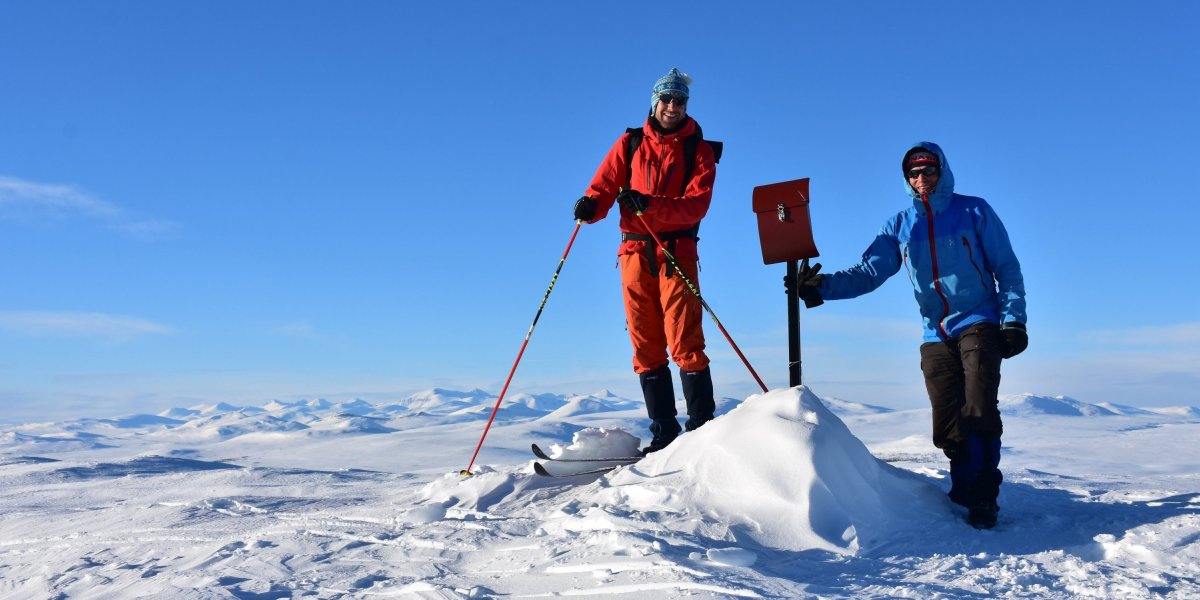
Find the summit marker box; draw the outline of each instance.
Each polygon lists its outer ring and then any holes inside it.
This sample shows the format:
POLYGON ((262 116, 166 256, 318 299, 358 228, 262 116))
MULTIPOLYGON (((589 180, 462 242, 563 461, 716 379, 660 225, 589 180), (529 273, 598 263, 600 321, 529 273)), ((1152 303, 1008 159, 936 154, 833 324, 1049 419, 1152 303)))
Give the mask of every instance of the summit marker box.
POLYGON ((818 257, 819 253, 813 240, 809 210, 809 178, 804 178, 754 187, 752 195, 752 205, 757 217, 764 264, 771 264, 818 257))

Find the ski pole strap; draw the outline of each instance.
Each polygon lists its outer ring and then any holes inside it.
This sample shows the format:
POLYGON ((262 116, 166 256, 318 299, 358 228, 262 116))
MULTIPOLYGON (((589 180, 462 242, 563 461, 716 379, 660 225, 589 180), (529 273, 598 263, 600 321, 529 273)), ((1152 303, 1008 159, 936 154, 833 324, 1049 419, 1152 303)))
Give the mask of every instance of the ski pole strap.
MULTIPOLYGON (((675 240, 686 238, 699 241, 698 234, 699 224, 687 229, 654 234, 642 234, 630 232, 621 232, 621 241, 637 241, 646 242, 645 252, 650 268, 650 272, 658 276, 658 266, 656 258, 656 250, 658 246, 655 236, 666 244, 666 249, 669 254, 674 255, 676 250, 675 240)), ((673 271, 668 271, 667 276, 672 276, 673 271)))

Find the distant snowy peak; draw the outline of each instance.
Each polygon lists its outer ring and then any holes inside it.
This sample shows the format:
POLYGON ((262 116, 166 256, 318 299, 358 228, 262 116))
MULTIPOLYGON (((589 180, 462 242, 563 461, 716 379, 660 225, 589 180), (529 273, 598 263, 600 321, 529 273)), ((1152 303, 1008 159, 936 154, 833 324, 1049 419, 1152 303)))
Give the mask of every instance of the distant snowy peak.
POLYGON ((385 425, 388 420, 377 417, 362 416, 351 413, 342 413, 340 414, 327 416, 314 423, 309 424, 310 429, 317 433, 351 433, 374 434, 392 433, 398 430, 385 425))
POLYGON ((188 409, 173 409, 173 411, 182 412, 187 412, 193 414, 212 415, 240 411, 243 407, 232 405, 224 402, 220 402, 212 405, 197 405, 193 406, 188 409))
MULTIPOLYGON (((315 436, 387 434, 413 427, 417 423, 431 426, 484 421, 490 419, 498 396, 480 389, 461 391, 434 388, 414 394, 398 402, 378 406, 365 400, 334 401, 322 398, 271 401, 261 406, 239 406, 226 403, 204 404, 168 409, 156 415, 137 414, 111 419, 84 418, 61 423, 27 424, 21 428, 31 433, 47 429, 74 432, 77 436, 72 441, 12 433, 0 439, 0 450, 48 448, 79 449, 83 435, 110 436, 145 435, 156 440, 225 440, 245 436, 272 438, 291 436, 298 439, 315 436)), ((567 416, 600 414, 642 407, 641 401, 628 400, 607 392, 586 396, 549 393, 520 393, 505 397, 494 417, 497 423, 533 422, 552 414, 558 419, 567 416)), ((567 434, 579 427, 552 421, 556 427, 566 427, 567 434)))
POLYGON ((195 416, 201 414, 200 410, 192 408, 175 407, 158 413, 158 416, 167 418, 185 420, 195 416))
POLYGON ((549 393, 533 394, 521 393, 506 397, 505 404, 519 404, 535 411, 548 412, 553 411, 563 406, 566 401, 563 395, 549 393))
MULTIPOLYGON (((302 420, 313 420, 327 414, 334 413, 345 413, 357 415, 368 415, 376 410, 375 406, 358 398, 348 402, 335 403, 324 399, 316 399, 291 402, 275 400, 264 406, 261 411, 283 418, 292 418, 302 420)), ((245 408, 239 412, 247 412, 245 408)))
POLYGON ((1100 402, 1095 405, 1117 414, 1123 415, 1146 416, 1159 414, 1153 410, 1149 410, 1131 406, 1106 402, 1100 402))
POLYGON ((894 412, 893 409, 879 406, 847 401, 831 397, 820 398, 820 400, 831 412, 841 415, 851 415, 853 416, 894 412))
POLYGON ((540 419, 550 421, 562 419, 582 414, 591 414, 640 407, 642 403, 633 401, 611 394, 600 396, 593 395, 585 396, 573 396, 567 399, 555 410, 545 415, 540 419))
POLYGON ((271 415, 246 415, 239 412, 228 413, 196 418, 178 427, 149 434, 154 437, 192 439, 225 439, 253 433, 272 432, 287 432, 307 429, 306 425, 293 420, 286 419, 271 415))
POLYGON ((497 396, 480 389, 465 392, 438 388, 427 390, 419 392, 386 407, 390 412, 400 412, 404 411, 423 412, 434 414, 447 414, 466 408, 478 406, 497 396))
POLYGON ((1122 413, 1097 405, 1085 403, 1066 396, 1040 396, 1029 393, 1004 396, 1000 398, 999 404, 1003 413, 1020 414, 1038 414, 1060 416, 1114 416, 1122 413))
POLYGON ((1200 420, 1200 408, 1193 406, 1167 407, 1149 407, 1143 408, 1107 402, 1095 404, 1085 403, 1067 396, 1041 396, 1030 393, 1002 396, 999 402, 1002 413, 1025 416, 1036 415, 1067 416, 1081 416, 1172 417, 1187 421, 1200 420))
POLYGON ((32 435, 15 432, 0 432, 0 449, 6 453, 35 453, 39 454, 69 452, 84 450, 91 450, 114 447, 100 441, 103 437, 98 435, 82 432, 63 433, 47 435, 32 435))
POLYGON ((494 394, 478 388, 468 391, 463 391, 440 388, 433 388, 410 395, 408 400, 416 402, 425 401, 470 400, 473 400, 482 398, 495 397, 494 394))
POLYGON ((1152 408, 1147 410, 1151 413, 1158 415, 1174 416, 1183 417, 1189 419, 1200 419, 1200 408, 1193 406, 1182 406, 1178 407, 1172 407, 1152 408))

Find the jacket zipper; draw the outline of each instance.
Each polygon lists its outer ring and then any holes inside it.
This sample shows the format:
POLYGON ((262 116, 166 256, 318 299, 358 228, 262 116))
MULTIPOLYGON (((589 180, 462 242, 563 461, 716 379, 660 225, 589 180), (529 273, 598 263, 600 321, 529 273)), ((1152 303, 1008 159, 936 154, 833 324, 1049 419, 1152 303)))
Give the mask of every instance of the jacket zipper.
POLYGON ((909 247, 906 245, 903 252, 903 261, 910 278, 910 282, 916 289, 917 285, 917 282, 914 270, 909 260, 909 247))
POLYGON ((660 178, 657 184, 656 194, 668 194, 667 188, 674 165, 666 162, 667 156, 670 151, 670 146, 673 140, 668 136, 660 135, 660 142, 659 146, 662 151, 659 156, 659 161, 660 169, 664 164, 666 168, 660 171, 660 178))
POLYGON ((950 311, 950 305, 940 283, 940 278, 936 250, 936 246, 934 234, 933 213, 926 194, 922 194, 921 198, 925 208, 928 226, 928 233, 931 258, 931 268, 935 290, 942 301, 944 309, 944 317, 938 321, 938 327, 944 339, 950 338, 945 328, 945 319, 948 318, 950 311))
POLYGON ((979 276, 982 284, 985 289, 989 288, 988 283, 981 270, 976 262, 970 242, 966 236, 962 236, 962 240, 967 250, 969 260, 979 276))

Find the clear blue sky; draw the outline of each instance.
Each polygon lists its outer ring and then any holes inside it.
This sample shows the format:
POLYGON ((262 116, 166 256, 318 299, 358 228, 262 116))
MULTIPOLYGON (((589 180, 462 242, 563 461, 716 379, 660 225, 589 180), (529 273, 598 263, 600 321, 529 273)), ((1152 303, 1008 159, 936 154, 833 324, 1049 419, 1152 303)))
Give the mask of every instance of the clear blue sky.
MULTIPOLYGON (((387 396, 435 386, 500 390, 572 230, 571 206, 622 129, 644 121, 652 82, 674 65, 694 76, 689 112, 726 148, 700 247, 704 296, 770 387, 787 385, 783 265, 763 266, 750 198, 755 185, 811 176, 815 236, 827 271, 852 265, 886 218, 907 205, 896 164, 909 143, 924 139, 942 144, 955 171, 959 192, 986 197, 1004 219, 1025 270, 1031 349, 1005 366, 1002 393, 1066 394, 1087 401, 1153 405, 1200 404, 1200 318, 1196 313, 1196 176, 1200 162, 1200 8, 1193 2, 819 3, 682 4, 538 2, 46 2, 0 2, 0 407, 11 419, 66 410, 102 415, 221 400, 251 404, 299 396, 387 396)), ((592 392, 604 387, 637 398, 615 264, 616 219, 582 230, 514 379, 512 391, 592 392)), ((803 314, 805 382, 821 395, 901 407, 926 403, 918 367, 919 317, 908 283, 898 275, 870 296, 828 304, 803 314)), ((719 396, 744 397, 758 388, 710 321, 705 322, 719 396)))

